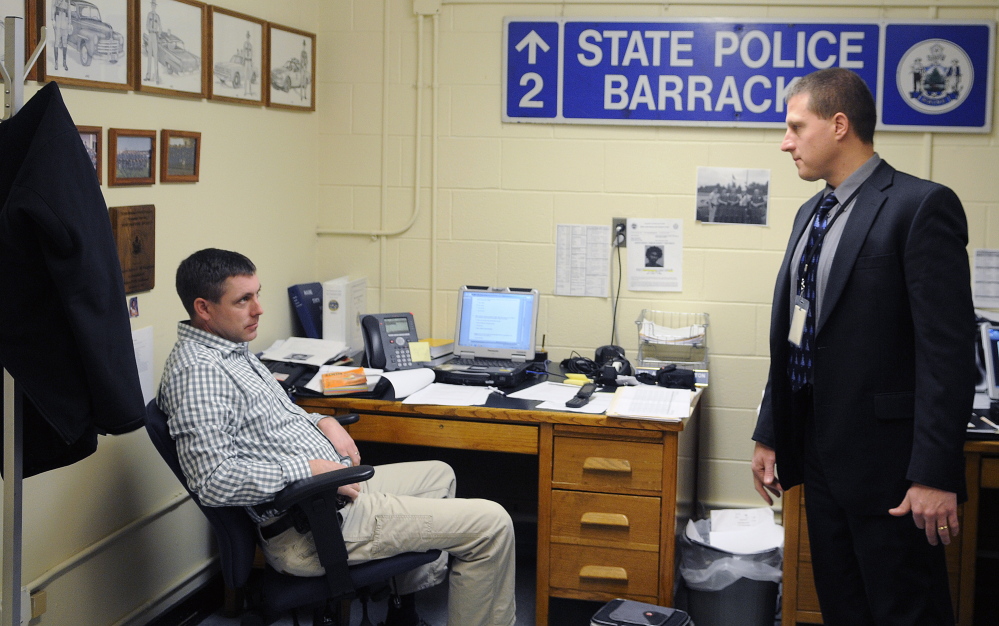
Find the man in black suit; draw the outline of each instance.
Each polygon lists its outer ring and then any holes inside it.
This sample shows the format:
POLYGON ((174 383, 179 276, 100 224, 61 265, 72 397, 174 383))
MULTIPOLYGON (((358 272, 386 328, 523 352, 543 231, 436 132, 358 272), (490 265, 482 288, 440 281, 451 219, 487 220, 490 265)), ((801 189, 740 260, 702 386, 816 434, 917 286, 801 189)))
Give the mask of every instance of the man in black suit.
POLYGON ((826 181, 826 189, 800 208, 776 283, 771 322, 769 378, 753 439, 757 441, 752 464, 756 489, 768 503, 784 489, 803 483, 815 581, 825 624, 954 624, 943 547, 958 533, 957 504, 965 498, 963 444, 975 386, 974 344, 975 326, 970 287, 966 219, 959 198, 946 187, 896 171, 874 152, 875 102, 864 82, 852 71, 836 68, 811 73, 791 86, 787 101, 787 129, 781 148, 792 156, 801 179, 826 181))

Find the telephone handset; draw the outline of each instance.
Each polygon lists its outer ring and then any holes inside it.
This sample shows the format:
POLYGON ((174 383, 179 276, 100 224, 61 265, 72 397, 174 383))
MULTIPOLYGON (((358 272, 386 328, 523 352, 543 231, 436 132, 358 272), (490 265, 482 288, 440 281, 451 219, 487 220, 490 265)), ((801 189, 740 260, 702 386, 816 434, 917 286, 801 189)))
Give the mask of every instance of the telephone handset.
POLYGON ((381 369, 388 371, 421 367, 422 363, 412 363, 409 343, 418 341, 414 319, 411 313, 390 313, 388 314, 367 314, 361 317, 361 325, 368 367, 381 369))

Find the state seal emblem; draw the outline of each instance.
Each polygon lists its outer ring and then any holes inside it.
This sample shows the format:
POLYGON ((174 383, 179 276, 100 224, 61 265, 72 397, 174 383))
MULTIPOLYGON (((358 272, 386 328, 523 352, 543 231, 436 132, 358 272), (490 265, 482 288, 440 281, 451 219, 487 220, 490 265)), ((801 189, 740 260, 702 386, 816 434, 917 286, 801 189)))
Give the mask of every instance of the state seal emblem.
POLYGON ((901 58, 896 69, 896 86, 904 101, 915 110, 929 114, 940 114, 953 110, 966 100, 974 80, 974 69, 970 58, 962 48, 953 42, 942 39, 929 39, 920 42, 910 48, 901 58))

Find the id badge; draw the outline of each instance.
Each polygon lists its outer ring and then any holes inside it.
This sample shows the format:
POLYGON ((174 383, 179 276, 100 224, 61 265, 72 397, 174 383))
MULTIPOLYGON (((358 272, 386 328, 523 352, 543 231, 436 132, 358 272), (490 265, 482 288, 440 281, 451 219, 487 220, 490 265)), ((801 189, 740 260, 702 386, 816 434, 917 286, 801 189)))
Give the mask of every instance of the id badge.
POLYGON ((793 309, 788 339, 793 345, 800 348, 803 336, 803 332, 804 326, 810 306, 810 302, 802 296, 798 294, 793 309))

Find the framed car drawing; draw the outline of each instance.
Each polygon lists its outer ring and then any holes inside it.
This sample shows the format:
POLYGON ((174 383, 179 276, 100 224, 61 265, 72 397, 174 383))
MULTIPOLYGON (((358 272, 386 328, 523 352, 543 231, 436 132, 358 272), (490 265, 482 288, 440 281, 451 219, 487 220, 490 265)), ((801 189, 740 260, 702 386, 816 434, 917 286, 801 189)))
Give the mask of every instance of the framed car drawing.
POLYGON ((209 83, 209 98, 220 101, 252 105, 264 105, 267 74, 263 70, 267 30, 263 20, 214 6, 209 6, 209 25, 212 41, 212 77, 209 83))
POLYGON ((79 126, 78 124, 77 129, 80 135, 82 142, 95 169, 98 183, 102 184, 102 127, 88 126, 79 126))
MULTIPOLYGON (((36 0, 0 0, 0 64, 2 64, 5 57, 5 47, 3 43, 5 39, 5 16, 19 17, 23 19, 23 23, 25 46, 24 56, 25 60, 29 58, 38 41, 38 32, 36 0)), ((33 80, 37 79, 37 63, 28 72, 25 78, 33 80)), ((0 85, 4 82, 0 74, 0 85)))
POLYGON ((136 90, 147 93, 202 98, 207 96, 208 65, 205 61, 209 56, 208 6, 196 0, 132 0, 133 30, 132 55, 135 59, 133 80, 136 90))
POLYGON ((315 57, 316 35, 284 26, 268 23, 268 42, 269 85, 267 103, 269 107, 308 111, 315 111, 315 57))
POLYGON ((47 28, 48 40, 45 48, 43 72, 44 80, 53 80, 63 84, 122 90, 133 89, 132 75, 129 70, 130 56, 129 31, 131 4, 128 0, 39 0, 40 16, 39 21, 47 28))
POLYGON ((132 130, 111 128, 108 132, 108 186, 150 185, 155 183, 156 154, 156 132, 152 130, 132 130))
POLYGON ((160 183, 179 182, 199 182, 201 139, 201 133, 197 132, 163 129, 161 133, 160 141, 161 149, 161 158, 160 183))

